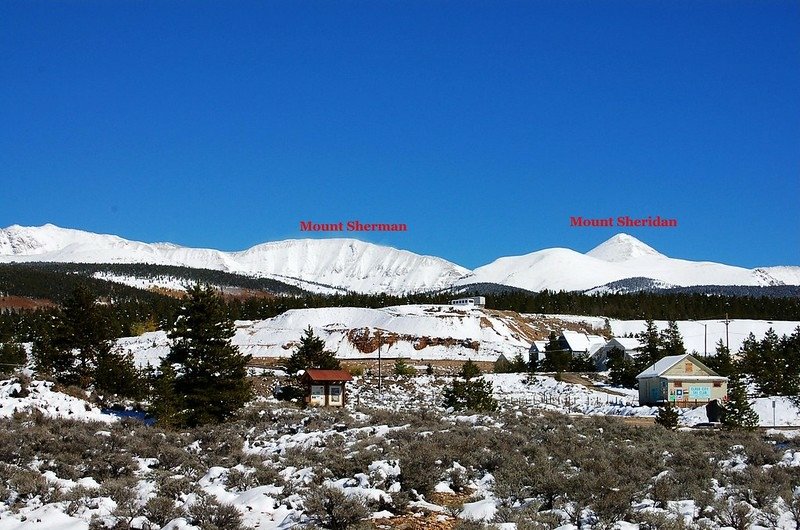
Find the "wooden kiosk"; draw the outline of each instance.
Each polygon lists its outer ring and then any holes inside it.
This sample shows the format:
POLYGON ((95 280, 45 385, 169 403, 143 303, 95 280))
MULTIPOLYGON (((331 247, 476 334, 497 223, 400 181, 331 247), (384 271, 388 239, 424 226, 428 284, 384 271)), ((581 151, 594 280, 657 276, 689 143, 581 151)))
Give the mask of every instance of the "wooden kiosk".
POLYGON ((307 406, 313 406, 343 407, 346 402, 346 382, 352 381, 352 377, 349 372, 342 370, 331 370, 315 369, 311 368, 306 370, 302 377, 302 380, 305 386, 305 396, 304 400, 307 406))

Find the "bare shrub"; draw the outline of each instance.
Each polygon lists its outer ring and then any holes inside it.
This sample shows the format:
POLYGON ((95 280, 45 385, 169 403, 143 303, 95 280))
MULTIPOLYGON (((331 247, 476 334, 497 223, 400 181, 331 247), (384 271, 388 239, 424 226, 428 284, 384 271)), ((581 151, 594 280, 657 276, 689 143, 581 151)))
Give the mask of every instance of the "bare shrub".
POLYGON ((721 499, 714 504, 716 520, 722 525, 732 527, 738 530, 748 530, 754 520, 755 516, 754 510, 750 505, 743 501, 737 501, 732 498, 727 499, 721 499))
POLYGON ((322 527, 334 530, 346 530, 352 527, 368 516, 368 511, 361 499, 347 497, 341 490, 326 486, 312 488, 305 498, 305 507, 308 514, 316 520, 322 527))
POLYGON ((406 491, 415 490, 418 494, 423 495, 430 493, 438 480, 439 475, 438 466, 434 455, 436 451, 423 439, 415 439, 404 445, 398 452, 401 472, 400 481, 402 489, 406 491))
POLYGON ((179 499, 183 493, 194 493, 198 492, 198 486, 185 476, 176 476, 162 475, 157 478, 157 495, 175 500, 179 499))
POLYGON ((148 500, 142 511, 149 523, 148 527, 154 530, 162 528, 175 518, 182 517, 185 513, 183 509, 177 506, 175 500, 171 498, 161 496, 157 496, 148 500))
POLYGON ((632 521, 639 523, 639 530, 687 530, 688 528, 683 517, 677 515, 660 512, 646 511, 642 511, 632 517, 632 521))
POLYGON ((221 503, 213 496, 203 494, 198 496, 198 500, 188 508, 188 518, 191 524, 198 526, 204 530, 243 530, 241 513, 232 505, 221 503))
POLYGON ((77 485, 62 495, 62 500, 66 502, 65 512, 68 515, 73 516, 80 510, 88 505, 88 501, 93 495, 94 490, 91 490, 81 485, 77 485))
POLYGON ((25 502, 38 496, 43 504, 58 501, 60 494, 60 490, 57 485, 49 482, 38 471, 20 470, 13 474, 9 481, 10 488, 17 493, 18 497, 17 501, 25 502))
POLYGON ((110 497, 117 505, 112 514, 121 523, 120 528, 130 528, 130 525, 134 518, 142 514, 142 510, 137 497, 136 480, 110 479, 101 484, 101 494, 110 497))

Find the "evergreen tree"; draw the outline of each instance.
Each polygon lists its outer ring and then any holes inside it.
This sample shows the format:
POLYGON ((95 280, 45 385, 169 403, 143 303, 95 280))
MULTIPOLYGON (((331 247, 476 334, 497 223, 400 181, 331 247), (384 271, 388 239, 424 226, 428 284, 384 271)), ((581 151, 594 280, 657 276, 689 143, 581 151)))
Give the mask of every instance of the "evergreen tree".
POLYGON ((660 408, 655 420, 656 423, 668 429, 673 430, 678 426, 679 414, 675 407, 671 401, 667 401, 666 405, 660 408))
POLYGON ((248 401, 251 395, 250 383, 246 378, 246 366, 252 357, 240 353, 237 347, 230 343, 235 331, 233 321, 228 317, 222 298, 216 294, 212 287, 197 284, 187 290, 188 299, 179 312, 174 327, 168 335, 172 342, 170 352, 162 363, 162 374, 165 365, 172 364, 175 368, 174 391, 185 408, 185 422, 191 426, 221 422, 228 418, 248 401))
POLYGON ((725 345, 722 339, 719 339, 716 345, 716 351, 714 356, 703 360, 707 365, 719 374, 723 376, 729 376, 734 373, 735 367, 729 350, 725 345))
POLYGON ((608 360, 609 376, 611 384, 628 388, 634 388, 637 383, 636 376, 640 373, 635 362, 625 356, 625 352, 618 348, 614 348, 608 355, 608 360))
POLYGON ((746 388, 744 383, 738 375, 735 374, 729 378, 728 387, 728 402, 723 406, 722 423, 730 428, 753 429, 757 427, 759 420, 757 415, 750 405, 746 392, 746 388))
POLYGON ((781 356, 785 372, 785 387, 782 392, 783 395, 788 395, 793 396, 797 399, 800 399, 800 326, 798 326, 791 335, 782 337, 780 344, 781 356))
POLYGON ((569 370, 572 359, 571 353, 567 350, 563 348, 555 332, 551 330, 547 344, 545 347, 545 358, 541 361, 540 366, 542 371, 558 373, 569 370))
POLYGON ((662 339, 657 327, 652 319, 647 319, 645 325, 645 330, 636 335, 642 345, 641 353, 637 360, 637 366, 643 370, 658 361, 663 357, 662 350, 662 339))
POLYGON ((25 350, 22 345, 14 343, 8 342, 0 345, 0 372, 10 373, 19 368, 24 367, 27 363, 27 355, 25 350))
POLYGON ((300 345, 290 357, 287 363, 287 372, 292 375, 296 374, 300 371, 310 368, 325 369, 340 369, 340 364, 333 353, 324 349, 325 344, 323 340, 315 335, 310 325, 309 325, 300 339, 300 345))
POLYGON ((412 366, 406 363, 405 359, 397 358, 394 365, 394 374, 398 376, 406 377, 416 375, 416 369, 412 366))
POLYGON ((528 371, 528 363, 526 363, 522 354, 522 353, 518 352, 515 356, 511 363, 510 367, 512 372, 516 373, 520 373, 528 371))
POLYGON ((760 360, 757 371, 752 374, 755 381, 761 393, 767 396, 783 395, 787 389, 786 376, 786 371, 789 367, 781 355, 781 349, 780 340, 775 332, 773 328, 769 328, 763 338, 759 345, 759 350, 760 360))
POLYGON ((460 374, 464 379, 468 380, 472 378, 480 376, 482 373, 480 369, 477 364, 470 359, 462 365, 461 369, 460 374))
POLYGON ((158 425, 165 428, 173 428, 186 424, 186 405, 182 396, 180 396, 176 390, 176 372, 172 365, 168 363, 162 363, 159 374, 152 380, 152 389, 154 396, 153 404, 150 411, 151 415, 157 418, 158 425))
POLYGON ((136 368, 131 354, 127 354, 116 348, 113 348, 106 352, 102 352, 98 357, 95 373, 95 388, 100 392, 135 398, 141 398, 144 384, 142 376, 136 368))
POLYGON ((76 286, 64 303, 62 308, 54 313, 50 328, 34 340, 34 356, 37 369, 54 377, 62 384, 75 384, 87 389, 94 381, 98 358, 110 354, 112 334, 106 316, 98 305, 94 296, 87 286, 82 283, 76 286))
POLYGON ((541 363, 538 358, 538 354, 529 354, 529 359, 527 367, 527 371, 532 373, 537 372, 541 370, 541 363))
POLYGON ((759 342, 751 331, 742 343, 739 350, 739 358, 736 367, 736 372, 749 374, 756 379, 758 374, 762 373, 764 369, 759 349, 759 342))
POLYGON ((595 366, 588 354, 582 353, 571 357, 569 364, 569 371, 574 372, 592 372, 596 371, 595 366))
POLYGON ((454 408, 456 410, 468 410, 480 412, 485 412, 497 410, 497 403, 493 396, 493 386, 491 382, 478 377, 477 379, 468 379, 464 381, 454 379, 451 385, 445 388, 443 392, 445 406, 454 408))
POLYGON ((663 353, 662 356, 671 356, 682 355, 686 353, 686 351, 683 340, 675 320, 669 320, 666 329, 661 332, 660 336, 661 348, 663 353))

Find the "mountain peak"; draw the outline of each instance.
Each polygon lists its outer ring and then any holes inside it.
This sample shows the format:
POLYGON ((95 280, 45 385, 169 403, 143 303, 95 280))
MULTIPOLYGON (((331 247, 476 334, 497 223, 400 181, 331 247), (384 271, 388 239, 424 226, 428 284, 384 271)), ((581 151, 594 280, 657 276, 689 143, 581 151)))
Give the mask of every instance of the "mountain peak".
POLYGON ((648 256, 657 256, 664 257, 659 252, 634 237, 624 233, 620 233, 612 237, 586 253, 586 255, 609 262, 621 262, 643 257, 648 256))

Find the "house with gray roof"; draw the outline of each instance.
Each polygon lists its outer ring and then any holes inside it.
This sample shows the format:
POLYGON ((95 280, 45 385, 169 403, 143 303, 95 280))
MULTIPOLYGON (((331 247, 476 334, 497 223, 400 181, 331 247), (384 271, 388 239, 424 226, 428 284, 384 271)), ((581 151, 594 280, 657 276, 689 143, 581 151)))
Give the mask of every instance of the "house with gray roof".
POLYGON ((721 376, 706 366, 691 354, 664 357, 637 375, 639 386, 639 402, 643 405, 654 405, 665 404, 668 400, 678 406, 686 407, 709 403, 714 400, 723 401, 727 400, 727 378, 721 376))

